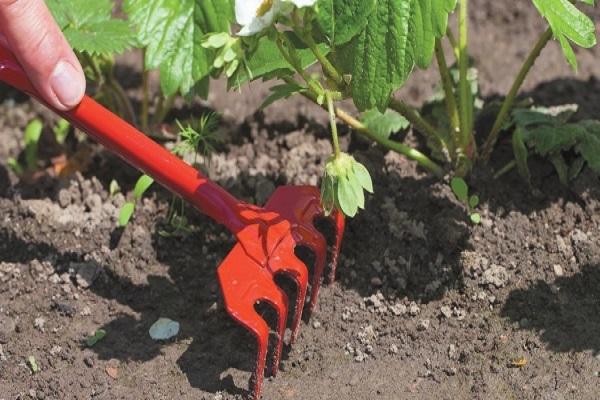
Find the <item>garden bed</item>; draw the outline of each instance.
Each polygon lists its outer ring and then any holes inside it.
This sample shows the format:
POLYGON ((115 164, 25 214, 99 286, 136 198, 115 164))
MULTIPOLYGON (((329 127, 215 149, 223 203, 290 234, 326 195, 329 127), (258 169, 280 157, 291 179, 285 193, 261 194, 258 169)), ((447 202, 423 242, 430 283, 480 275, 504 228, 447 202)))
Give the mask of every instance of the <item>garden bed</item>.
MULTIPOLYGON (((481 198, 482 223, 474 227, 448 187, 400 156, 371 147, 345 132, 342 141, 372 172, 376 189, 364 212, 348 222, 336 283, 322 288, 316 313, 302 325, 297 343, 286 351, 278 377, 264 382, 264 399, 534 399, 596 399, 600 380, 600 232, 600 189, 598 178, 586 169, 569 188, 561 187, 550 163, 532 162, 534 192, 513 172, 493 181, 493 170, 509 160, 510 149, 503 143, 490 168, 477 172, 470 183, 481 198)), ((188 212, 194 233, 175 237, 161 236, 170 198, 164 190, 152 190, 126 229, 116 229, 118 211, 124 200, 123 195, 109 196, 108 187, 113 178, 130 191, 138 174, 96 145, 92 150, 92 165, 67 181, 46 177, 32 185, 18 182, 6 166, 7 156, 18 156, 23 127, 35 116, 50 118, 46 110, 3 89, 0 118, 0 399, 236 399, 245 397, 255 355, 253 338, 231 320, 221 304, 215 269, 235 243, 230 234, 196 212, 188 212), (160 317, 168 317, 182 324, 176 341, 160 344, 149 339, 148 328, 160 317), (108 332, 105 339, 88 349, 84 339, 99 328, 108 332), (34 355, 41 372, 33 375, 26 359, 34 355)), ((211 158, 211 177, 240 197, 261 204, 280 183, 316 183, 330 151, 325 113, 299 98, 279 103, 259 114, 255 110, 269 90, 255 83, 251 89, 225 95, 217 84, 207 104, 223 115, 222 132, 228 142, 211 158)), ((495 1, 474 1, 472 51, 479 68, 484 96, 506 91, 522 57, 545 25, 528 1, 510 7, 495 1)), ((574 79, 556 43, 544 51, 524 89, 543 105, 577 103, 581 107, 577 119, 600 115, 599 49, 579 52, 580 72, 574 79)), ((419 72, 401 92, 409 102, 418 104, 431 93, 436 71, 419 72)), ((120 74, 138 74, 124 58, 120 74)))

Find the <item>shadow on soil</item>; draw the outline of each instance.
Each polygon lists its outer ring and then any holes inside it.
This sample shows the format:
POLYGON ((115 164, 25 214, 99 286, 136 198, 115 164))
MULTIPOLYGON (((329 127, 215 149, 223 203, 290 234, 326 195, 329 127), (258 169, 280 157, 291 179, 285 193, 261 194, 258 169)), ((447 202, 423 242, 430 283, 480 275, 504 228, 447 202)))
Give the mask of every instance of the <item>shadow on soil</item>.
POLYGON ((516 322, 527 320, 524 329, 534 331, 547 345, 550 350, 557 352, 572 352, 591 351, 596 354, 600 353, 600 286, 600 265, 585 265, 580 272, 570 277, 559 278, 550 284, 543 281, 539 281, 527 289, 514 290, 510 293, 500 315, 516 322))
MULTIPOLYGON (((111 335, 92 349, 101 359, 148 360, 161 354, 161 346, 149 338, 147 329, 158 317, 167 316, 180 321, 182 329, 178 339, 190 344, 176 362, 192 386, 208 392, 226 391, 233 394, 246 394, 246 390, 235 386, 233 369, 252 372, 255 357, 254 340, 246 331, 235 324, 218 304, 219 294, 215 270, 232 245, 233 241, 220 239, 221 229, 204 228, 213 222, 196 215, 191 222, 202 228, 202 233, 170 238, 154 234, 152 244, 157 260, 169 267, 168 276, 149 275, 145 284, 136 284, 126 275, 113 272, 114 266, 100 265, 106 277, 90 288, 101 297, 114 300, 135 310, 137 317, 120 314, 102 328, 120 335, 111 335)), ((354 290, 366 297, 381 291, 387 296, 425 302, 442 297, 448 290, 460 289, 462 282, 460 254, 468 245, 469 234, 472 229, 463 210, 455 201, 447 185, 418 173, 407 176, 401 175, 386 161, 381 150, 357 143, 358 159, 374 172, 375 195, 369 197, 366 209, 348 223, 343 248, 345 262, 339 267, 338 280, 346 289, 354 290)), ((513 292, 502 313, 517 321, 526 317, 556 351, 591 349, 598 351, 600 344, 597 338, 599 309, 597 293, 600 277, 597 268, 585 267, 577 277, 561 279, 557 284, 562 288, 557 296, 546 283, 541 282, 532 289, 513 292), (573 331, 582 334, 576 340, 573 331)), ((544 199, 533 198, 517 176, 492 182, 487 175, 474 177, 474 187, 491 209, 502 215, 501 210, 518 210, 526 214, 545 208, 555 197, 574 199, 576 195, 566 190, 556 189, 555 177, 546 184, 551 189, 544 199)), ((44 243, 29 243, 0 231, 0 249, 11 249, 0 253, 17 259, 8 261, 26 262, 35 258, 55 258, 61 266, 84 258, 80 253, 65 253, 44 243)), ((254 198, 256 191, 242 182, 240 195, 254 198)), ((584 191, 595 182, 593 178, 581 185, 584 191)), ((139 252, 129 256, 134 262, 140 259, 139 252)), ((0 196, 2 192, 2 172, 0 168, 0 196)), ((275 177, 276 182, 285 182, 285 177, 275 177)))

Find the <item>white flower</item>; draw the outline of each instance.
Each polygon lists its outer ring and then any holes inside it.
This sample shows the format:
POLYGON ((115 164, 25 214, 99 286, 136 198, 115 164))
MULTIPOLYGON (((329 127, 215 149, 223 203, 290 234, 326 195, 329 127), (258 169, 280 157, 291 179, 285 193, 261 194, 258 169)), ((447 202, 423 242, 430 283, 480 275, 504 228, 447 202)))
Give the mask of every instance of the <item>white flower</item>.
POLYGON ((313 6, 317 0, 236 0, 235 9, 237 23, 243 27, 238 33, 239 36, 251 36, 263 30, 273 24, 276 17, 283 14, 288 14, 292 10, 294 6, 300 8, 313 6))

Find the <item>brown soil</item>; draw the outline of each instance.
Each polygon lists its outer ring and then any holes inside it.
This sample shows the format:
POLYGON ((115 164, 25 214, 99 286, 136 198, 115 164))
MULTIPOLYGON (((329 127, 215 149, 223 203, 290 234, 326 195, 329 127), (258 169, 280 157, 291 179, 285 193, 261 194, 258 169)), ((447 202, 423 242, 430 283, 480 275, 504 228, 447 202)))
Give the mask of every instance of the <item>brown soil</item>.
MULTIPOLYGON (((321 289, 318 310, 303 325, 297 343, 286 352, 279 376, 264 383, 264 399, 598 399, 600 383, 600 232, 600 190, 597 177, 586 169, 569 189, 561 187, 551 167, 543 161, 534 162, 535 194, 513 173, 493 182, 489 169, 478 172, 469 183, 481 198, 482 225, 472 226, 445 183, 436 181, 399 156, 366 145, 348 133, 343 141, 374 174, 375 194, 368 201, 367 210, 349 222, 337 282, 321 289), (522 358, 527 362, 519 368, 514 361, 522 358)), ((197 213, 188 212, 194 233, 176 237, 161 236, 170 196, 158 188, 147 197, 126 230, 116 229, 116 215, 125 197, 108 195, 108 184, 113 177, 129 190, 138 174, 107 153, 97 148, 90 173, 64 181, 49 178, 32 186, 17 182, 4 161, 19 154, 22 127, 33 117, 52 118, 38 106, 5 91, 0 110, 0 399, 241 399, 246 395, 255 353, 253 339, 230 319, 221 305, 215 269, 235 242, 223 229, 197 213), (181 322, 178 338, 165 344, 152 341, 148 334, 149 326, 161 316, 181 322), (91 348, 84 346, 85 337, 99 328, 107 332, 106 338, 91 348), (33 355, 41 371, 33 375, 26 360, 33 355)), ((213 156, 210 175, 238 196, 262 204, 276 185, 284 183, 316 183, 330 150, 323 112, 297 98, 272 107, 264 114, 254 112, 267 89, 257 83, 241 95, 216 92, 208 104, 226 117, 222 132, 232 142, 213 156)), ((521 58, 544 27, 528 1, 500 2, 473 0, 473 53, 479 63, 484 96, 505 92, 521 58)), ((525 88, 542 104, 579 103, 581 117, 597 116, 600 109, 598 51, 579 51, 580 73, 574 78, 554 43, 543 54, 525 88)), ((436 71, 420 72, 402 92, 411 102, 419 103, 431 92, 436 71)), ((494 166, 501 165, 508 151, 502 145, 494 166)))

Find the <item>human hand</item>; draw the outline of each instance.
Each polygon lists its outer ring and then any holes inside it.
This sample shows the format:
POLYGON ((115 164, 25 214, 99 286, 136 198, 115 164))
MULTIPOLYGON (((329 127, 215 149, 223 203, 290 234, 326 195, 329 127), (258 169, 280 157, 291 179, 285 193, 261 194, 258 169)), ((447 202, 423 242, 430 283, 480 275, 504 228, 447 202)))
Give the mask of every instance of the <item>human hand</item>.
POLYGON ((10 49, 18 59, 35 88, 50 105, 59 110, 67 110, 76 106, 81 100, 85 92, 85 77, 81 66, 76 56, 64 37, 43 0, 0 0, 0 43, 10 49))

